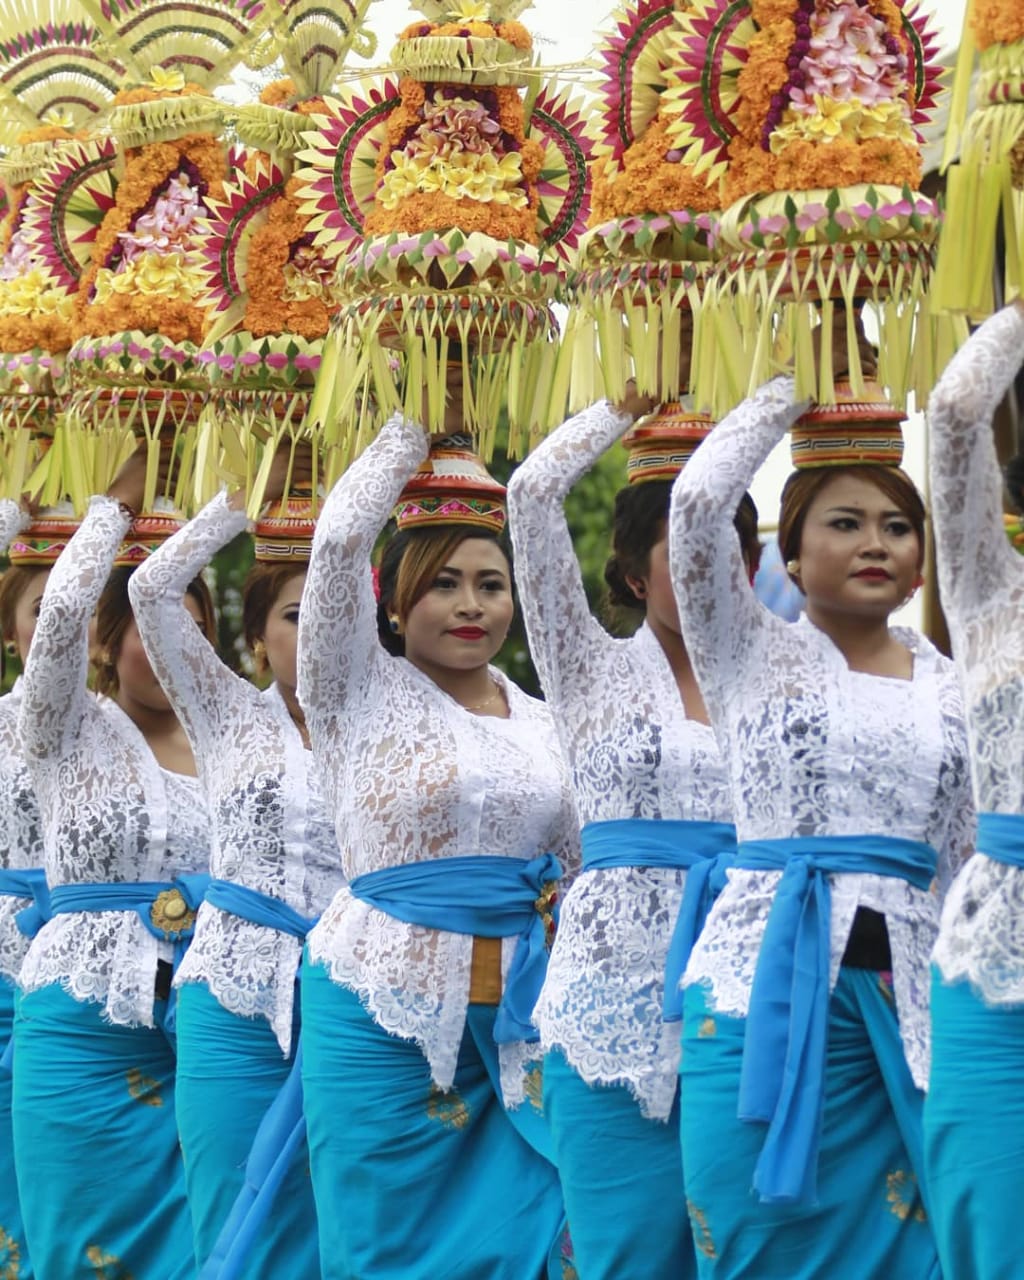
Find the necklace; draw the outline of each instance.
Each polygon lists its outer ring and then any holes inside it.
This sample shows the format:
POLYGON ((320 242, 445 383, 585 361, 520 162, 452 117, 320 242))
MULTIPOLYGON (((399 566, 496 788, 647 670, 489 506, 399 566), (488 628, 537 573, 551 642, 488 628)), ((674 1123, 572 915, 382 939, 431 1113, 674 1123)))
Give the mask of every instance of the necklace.
POLYGON ((488 698, 483 701, 476 704, 461 704, 466 711, 473 713, 479 712, 484 709, 496 701, 502 695, 502 689, 496 680, 492 678, 492 691, 488 698))

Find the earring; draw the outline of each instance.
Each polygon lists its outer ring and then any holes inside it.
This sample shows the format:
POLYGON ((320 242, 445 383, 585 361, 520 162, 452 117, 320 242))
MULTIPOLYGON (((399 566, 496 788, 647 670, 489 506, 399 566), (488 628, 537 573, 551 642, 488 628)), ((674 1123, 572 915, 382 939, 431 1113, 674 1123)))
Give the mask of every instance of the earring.
POLYGON ((258 674, 262 674, 266 670, 267 664, 267 654, 265 643, 260 639, 256 639, 252 645, 252 653, 255 666, 258 674))
POLYGON ((400 625, 398 617, 389 617, 389 626, 392 633, 396 635, 398 634, 400 625))
POLYGON ((787 572, 791 577, 795 577, 799 576, 800 570, 800 562, 798 558, 792 558, 786 562, 785 567, 787 572))
POLYGON ((99 665, 105 669, 113 669, 114 665, 113 659, 110 650, 106 649, 101 651, 99 659, 99 665))
POLYGON ((15 657, 17 654, 17 644, 13 641, 7 641, 4 646, 5 652, 8 657, 15 657))

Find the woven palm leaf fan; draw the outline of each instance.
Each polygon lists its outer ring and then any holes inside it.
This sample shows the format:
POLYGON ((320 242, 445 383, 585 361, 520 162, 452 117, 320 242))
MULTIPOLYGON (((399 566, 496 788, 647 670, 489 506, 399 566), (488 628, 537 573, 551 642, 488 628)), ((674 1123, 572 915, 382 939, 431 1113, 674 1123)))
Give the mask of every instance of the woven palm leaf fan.
POLYGON ((627 377, 634 375, 641 391, 671 402, 689 389, 680 385, 681 363, 688 364, 699 327, 689 321, 699 317, 720 201, 716 182, 687 164, 670 134, 672 114, 667 101, 681 12, 687 0, 629 0, 616 11, 597 51, 598 80, 593 85, 599 106, 588 122, 596 159, 589 229, 580 246, 571 278, 573 308, 570 324, 573 354, 572 404, 576 409, 602 395, 621 398, 627 377))
POLYGON ((99 31, 70 0, 12 0, 0 14, 0 116, 9 145, 0 162, 7 211, 0 229, 0 450, 4 455, 4 489, 14 496, 31 486, 37 492, 45 483, 47 467, 37 468, 40 452, 33 440, 50 437, 59 426, 64 403, 62 374, 70 342, 73 302, 102 217, 111 206, 116 185, 114 146, 98 132, 124 69, 103 47, 99 31))
POLYGON ((1004 245, 1005 263, 1001 292, 1007 300, 1024 294, 1024 6, 1017 0, 969 0, 954 81, 953 99, 943 161, 946 166, 959 154, 959 162, 947 171, 947 201, 935 283, 936 305, 980 320, 996 309, 996 250, 1000 239, 1004 245), (978 74, 973 111, 968 112, 971 78, 976 66, 978 74))
MULTIPOLYGON (((209 324, 202 251, 211 202, 219 197, 230 163, 222 133, 226 107, 211 95, 263 36, 278 11, 264 0, 82 0, 127 67, 109 119, 124 169, 114 202, 98 229, 90 264, 78 291, 73 324, 75 340, 67 361, 72 383, 69 419, 75 431, 71 445, 96 452, 97 466, 106 464, 138 437, 150 444, 145 506, 150 510, 155 499, 161 437, 179 459, 163 496, 184 508, 191 504, 199 417, 209 388, 198 357, 209 324)), ((84 477, 92 490, 110 479, 78 465, 72 469, 76 504, 85 496, 78 488, 84 477)))
POLYGON ((382 418, 399 406, 418 418, 425 390, 431 428, 439 430, 444 414, 446 366, 450 358, 462 363, 465 420, 489 455, 502 408, 507 406, 512 451, 561 417, 567 391, 567 369, 551 307, 569 254, 586 223, 588 154, 579 107, 568 93, 549 83, 524 98, 521 86, 529 80, 530 35, 516 19, 525 4, 464 0, 460 3, 417 5, 426 18, 405 28, 391 57, 400 78, 345 89, 328 101, 299 157, 302 201, 321 252, 337 261, 336 289, 340 310, 310 418, 332 435, 341 465, 364 444, 382 418))
MULTIPOLYGON (((206 258, 209 269, 208 289, 217 317, 199 357, 209 370, 214 392, 203 431, 204 458, 218 455, 233 479, 245 482, 254 514, 259 508, 269 462, 282 436, 301 437, 309 399, 319 369, 321 351, 334 309, 326 261, 313 246, 307 216, 299 207, 293 169, 300 138, 351 50, 371 54, 376 43, 363 26, 371 0, 347 0, 332 7, 308 0, 283 0, 274 35, 289 77, 267 87, 258 102, 240 107, 233 121, 237 135, 251 150, 243 172, 225 186, 223 197, 212 201, 206 258)), ((206 464, 197 477, 206 491, 219 480, 216 469, 206 464)))
POLYGON ((778 367, 778 341, 794 355, 798 392, 832 404, 835 383, 832 353, 837 348, 856 397, 865 392, 859 310, 867 304, 877 312, 880 339, 877 378, 898 407, 912 390, 921 402, 959 339, 958 327, 933 316, 929 292, 940 215, 936 204, 918 192, 921 176, 920 127, 934 105, 939 78, 933 34, 913 5, 891 0, 696 0, 681 18, 673 83, 665 95, 675 109, 671 131, 677 147, 696 170, 720 177, 725 207, 717 238, 715 283, 706 298, 705 319, 714 321, 713 342, 705 342, 696 380, 711 389, 715 411, 725 410, 778 367), (714 350, 739 352, 735 361, 710 367, 714 350), (846 341, 832 339, 837 325, 846 341))

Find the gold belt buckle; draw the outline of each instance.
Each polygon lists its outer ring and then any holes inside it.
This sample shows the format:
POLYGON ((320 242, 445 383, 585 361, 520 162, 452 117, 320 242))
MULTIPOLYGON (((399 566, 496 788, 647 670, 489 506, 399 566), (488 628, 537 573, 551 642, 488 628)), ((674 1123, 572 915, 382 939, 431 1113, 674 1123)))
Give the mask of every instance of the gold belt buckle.
POLYGON ((500 1004, 502 995, 502 977, 501 973, 502 939, 474 936, 471 963, 469 1004, 496 1006, 500 1004))
POLYGON ((159 930, 173 937, 190 931, 195 923, 196 912, 190 908, 180 890, 176 886, 162 891, 156 896, 151 907, 150 915, 153 925, 159 930))
POLYGON ((544 925, 546 945, 550 948, 554 940, 556 925, 554 910, 558 900, 558 881, 551 880, 543 883, 540 895, 534 902, 534 907, 540 915, 544 925))

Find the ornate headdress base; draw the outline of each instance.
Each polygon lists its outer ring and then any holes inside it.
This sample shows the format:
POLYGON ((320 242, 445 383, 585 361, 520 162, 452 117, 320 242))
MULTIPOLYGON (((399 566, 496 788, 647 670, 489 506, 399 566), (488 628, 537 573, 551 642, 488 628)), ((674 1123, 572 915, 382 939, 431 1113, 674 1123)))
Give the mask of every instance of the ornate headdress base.
POLYGON ((279 504, 270 504, 255 522, 254 535, 255 561, 266 564, 307 563, 310 558, 318 503, 310 493, 294 493, 279 504))
POLYGON ((55 563, 80 525, 69 503, 64 503, 59 506, 41 511, 9 546, 8 555, 11 566, 31 568, 49 568, 55 563))
POLYGON ((404 488, 393 514, 399 530, 454 525, 472 525, 500 534, 506 525, 505 488, 490 475, 468 436, 452 435, 433 441, 427 458, 404 488))
POLYGON ((814 404, 795 424, 791 433, 791 449, 793 465, 798 470, 840 466, 870 465, 900 467, 903 455, 902 424, 906 415, 890 403, 877 383, 867 383, 859 396, 848 382, 837 382, 835 386, 835 404, 814 404))
POLYGON ((627 481, 630 485, 659 480, 674 480, 715 425, 710 417, 687 408, 677 400, 661 405, 656 412, 635 424, 623 438, 623 444, 628 452, 627 481))

